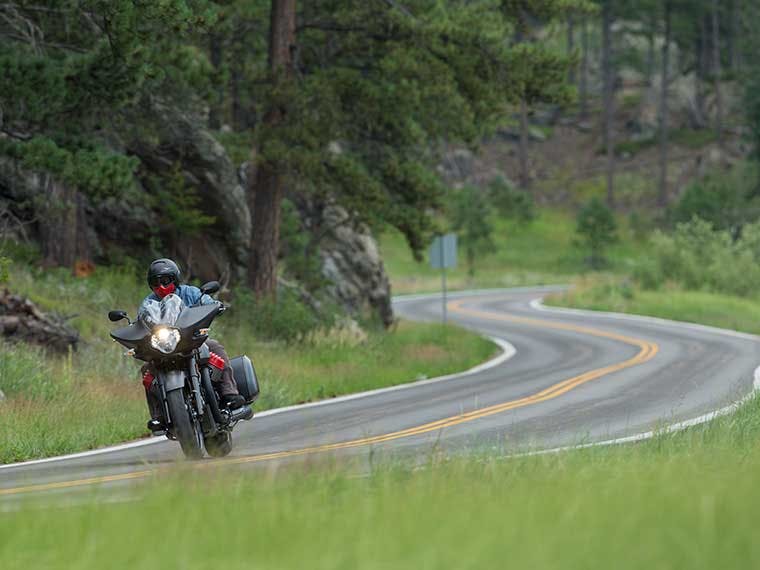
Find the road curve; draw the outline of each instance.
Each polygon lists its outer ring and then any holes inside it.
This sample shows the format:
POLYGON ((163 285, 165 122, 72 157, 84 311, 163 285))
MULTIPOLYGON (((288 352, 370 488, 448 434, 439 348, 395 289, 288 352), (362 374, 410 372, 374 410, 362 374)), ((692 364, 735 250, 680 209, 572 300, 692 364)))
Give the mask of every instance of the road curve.
MULTIPOLYGON (((454 453, 475 449, 511 453, 621 438, 699 416, 734 402, 752 391, 753 373, 760 360, 758 337, 658 320, 643 320, 581 312, 540 311, 530 302, 544 295, 548 289, 528 288, 456 295, 448 304, 449 320, 486 335, 507 340, 517 352, 500 364, 472 374, 318 405, 299 407, 261 416, 236 428, 234 454, 225 460, 197 462, 192 466, 202 468, 221 463, 232 465, 264 465, 321 458, 349 458, 360 466, 385 455, 427 459, 432 451, 454 453)), ((41 492, 58 494, 99 485, 108 490, 173 467, 180 455, 178 444, 161 440, 153 444, 50 462, 0 466, 0 501, 41 492)), ((396 310, 401 317, 418 320, 439 320, 442 312, 439 297, 422 296, 397 299, 396 310)))

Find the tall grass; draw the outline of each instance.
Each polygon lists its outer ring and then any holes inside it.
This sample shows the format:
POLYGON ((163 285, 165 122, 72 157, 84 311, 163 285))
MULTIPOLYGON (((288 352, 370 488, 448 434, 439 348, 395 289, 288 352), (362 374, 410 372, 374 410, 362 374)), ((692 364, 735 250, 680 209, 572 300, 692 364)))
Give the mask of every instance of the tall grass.
POLYGON ((141 486, 135 500, 124 503, 107 502, 107 491, 96 492, 85 503, 63 509, 34 508, 0 516, 0 556, 4 568, 102 568, 206 567, 213 564, 229 568, 496 568, 631 569, 652 568, 752 568, 760 564, 760 543, 757 539, 756 520, 760 502, 756 474, 760 468, 760 403, 756 399, 736 415, 677 435, 660 436, 653 441, 633 446, 591 449, 551 455, 508 459, 487 455, 440 460, 433 456, 421 470, 401 463, 376 462, 367 477, 356 477, 356 465, 332 461, 256 471, 222 470, 184 471, 152 480, 141 486))

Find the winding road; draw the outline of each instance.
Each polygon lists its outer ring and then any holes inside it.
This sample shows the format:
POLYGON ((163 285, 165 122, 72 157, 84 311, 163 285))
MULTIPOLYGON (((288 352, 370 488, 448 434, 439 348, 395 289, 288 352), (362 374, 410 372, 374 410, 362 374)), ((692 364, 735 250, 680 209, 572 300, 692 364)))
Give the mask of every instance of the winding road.
MULTIPOLYGON (((754 372, 760 361, 760 338, 718 329, 652 319, 543 308, 538 301, 550 288, 528 288, 456 294, 448 304, 449 319, 498 340, 504 352, 491 362, 463 374, 312 404, 264 412, 236 428, 234 453, 224 460, 194 462, 193 469, 220 464, 246 466, 326 459, 351 461, 360 467, 381 457, 411 457, 423 462, 433 453, 457 453, 478 450, 508 454, 637 437, 656 428, 701 417, 747 396, 753 389, 754 372)), ((96 486, 107 494, 174 466, 181 455, 178 444, 159 439, 69 457, 0 467, 0 502, 41 493, 59 495, 96 486)), ((439 320, 442 312, 439 296, 397 298, 395 306, 400 317, 418 320, 439 320)))

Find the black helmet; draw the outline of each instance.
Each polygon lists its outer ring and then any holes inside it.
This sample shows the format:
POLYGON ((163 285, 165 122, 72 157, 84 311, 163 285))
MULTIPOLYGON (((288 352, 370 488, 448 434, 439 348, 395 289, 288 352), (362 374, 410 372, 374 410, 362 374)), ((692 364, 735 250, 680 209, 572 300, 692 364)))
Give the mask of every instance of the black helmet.
MULTIPOLYGON (((159 277, 166 276, 170 277, 175 285, 179 286, 181 274, 178 266, 173 260, 165 258, 154 260, 150 265, 147 274, 147 278, 148 284, 151 289, 158 285, 159 285, 159 277)), ((169 283, 165 283, 167 286, 169 283)))

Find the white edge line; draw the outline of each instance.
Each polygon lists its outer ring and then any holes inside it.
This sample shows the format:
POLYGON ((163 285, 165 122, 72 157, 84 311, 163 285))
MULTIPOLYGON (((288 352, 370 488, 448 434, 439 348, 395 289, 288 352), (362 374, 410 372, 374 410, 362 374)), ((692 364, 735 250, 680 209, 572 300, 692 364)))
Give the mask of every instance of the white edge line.
MULTIPOLYGON (((523 457, 541 455, 597 447, 639 442, 653 438, 657 435, 663 435, 675 433, 713 420, 732 413, 753 398, 760 390, 760 365, 754 370, 752 390, 738 401, 716 410, 697 417, 670 424, 658 430, 654 430, 623 437, 583 444, 573 445, 510 455, 510 457, 523 457)), ((640 315, 633 315, 601 311, 575 309, 560 307, 549 307, 544 304, 542 298, 536 298, 530 302, 531 308, 538 311, 583 316, 602 317, 614 319, 634 321, 693 330, 697 331, 714 333, 756 341, 760 340, 760 336, 710 326, 640 315)))
POLYGON ((596 442, 567 446, 516 454, 508 457, 527 457, 597 447, 639 442, 653 438, 658 435, 665 435, 674 433, 709 422, 717 418, 734 413, 737 409, 750 400, 760 391, 760 365, 754 371, 753 387, 750 393, 739 400, 715 411, 693 418, 668 425, 659 430, 655 430, 618 438, 596 442))
MULTIPOLYGON (((525 457, 595 447, 638 442, 653 438, 655 435, 672 433, 705 423, 717 418, 734 412, 742 405, 751 399, 760 389, 760 365, 754 371, 753 388, 751 392, 736 402, 712 412, 687 420, 671 424, 658 431, 651 431, 603 441, 555 448, 512 455, 510 457, 525 457)), ((424 385, 468 376, 497 366, 507 361, 517 353, 515 347, 506 340, 495 337, 486 336, 502 349, 502 353, 495 358, 461 373, 453 374, 319 401, 268 410, 258 413, 255 417, 263 417, 291 411, 326 405, 424 385)), ((541 298, 535 298, 530 303, 531 308, 538 311, 571 314, 583 316, 597 316, 622 320, 628 320, 708 332, 752 340, 760 340, 760 336, 708 326, 647 316, 544 306, 541 298)), ((129 443, 72 454, 17 463, 0 465, 0 470, 15 467, 20 467, 84 457, 120 451, 166 441, 167 437, 163 436, 129 443)), ((536 288, 527 287, 523 288, 479 290, 454 292, 449 297, 456 298, 473 295, 486 295, 504 292, 536 291, 536 288)), ((437 294, 401 295, 393 298, 393 303, 420 300, 438 296, 437 294)), ((558 291, 567 288, 563 286, 547 286, 539 288, 549 291, 558 291)))
POLYGON ((530 301, 530 307, 537 311, 580 316, 598 317, 617 320, 625 320, 649 324, 678 328, 723 335, 755 341, 760 341, 760 336, 701 324, 666 319, 657 317, 592 310, 585 310, 560 307, 546 306, 541 298, 537 298, 530 301))
MULTIPOLYGON (((487 361, 465 371, 428 379, 414 381, 402 384, 337 397, 323 400, 262 411, 255 414, 256 418, 270 416, 288 412, 329 405, 386 393, 394 392, 445 381, 462 378, 496 367, 506 362, 516 354, 516 348, 506 340, 501 338, 481 335, 495 343, 500 348, 501 353, 487 361)), ((0 470, 12 468, 29 466, 53 462, 80 458, 132 449, 162 442, 168 440, 164 435, 118 445, 65 455, 8 464, 0 465, 0 470)))
MULTIPOLYGON (((463 372, 430 379, 414 381, 407 383, 323 400, 257 412, 254 417, 263 417, 291 411, 332 404, 379 394, 467 376, 498 366, 513 357, 517 351, 512 344, 503 339, 482 335, 501 347, 501 354, 482 364, 463 372)), ((65 455, 0 465, 0 470, 80 458, 132 449, 167 441, 166 436, 160 436, 140 440, 114 446, 106 447, 65 455)), ((504 292, 516 292, 539 291, 553 292, 566 289, 566 286, 549 286, 542 287, 525 287, 451 292, 449 298, 457 298, 466 296, 496 294, 504 292)), ((393 303, 414 301, 439 297, 437 293, 426 293, 395 296, 391 299, 393 303)))

